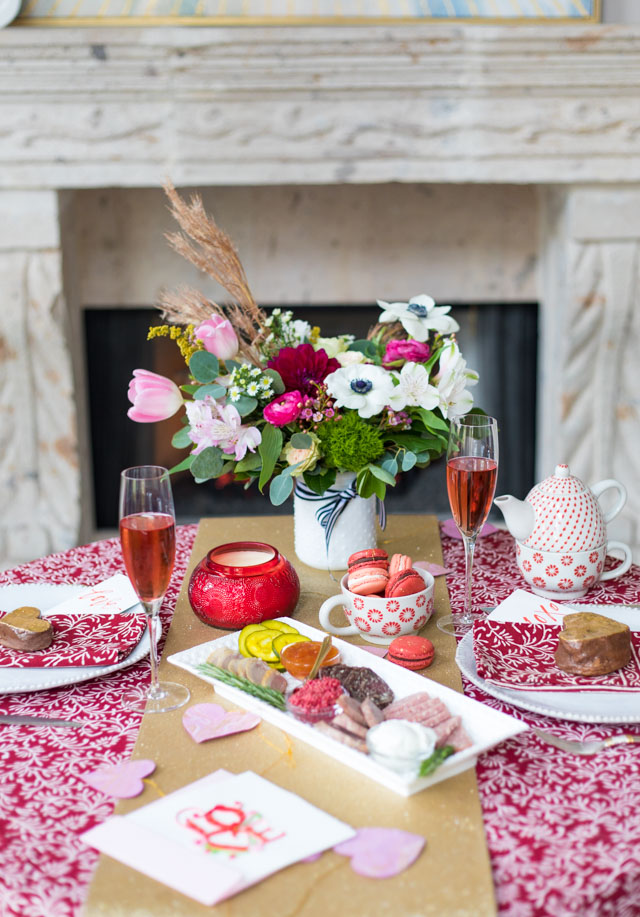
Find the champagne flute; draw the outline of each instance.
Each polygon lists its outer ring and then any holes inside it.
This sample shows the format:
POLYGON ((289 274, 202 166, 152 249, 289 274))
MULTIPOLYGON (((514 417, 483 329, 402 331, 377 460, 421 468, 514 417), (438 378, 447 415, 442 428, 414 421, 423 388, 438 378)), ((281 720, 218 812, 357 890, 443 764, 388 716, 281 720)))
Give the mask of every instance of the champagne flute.
POLYGON ((175 515, 169 472, 161 466, 146 465, 129 468, 121 472, 120 501, 119 508, 121 545, 126 571, 148 617, 150 641, 151 684, 146 695, 146 706, 139 696, 123 697, 123 704, 130 709, 138 709, 154 713, 164 712, 180 707, 189 700, 190 691, 181 684, 170 682, 158 682, 158 667, 157 638, 160 625, 159 611, 172 574, 175 556, 175 515))
POLYGON ((476 539, 486 520, 495 493, 498 465, 498 429, 496 420, 485 415, 467 414, 456 418, 451 422, 447 452, 447 486, 449 501, 455 523, 463 538, 465 554, 465 599, 463 612, 445 616, 437 621, 438 628, 448 634, 461 635, 470 630, 473 624, 472 603, 472 569, 476 539))

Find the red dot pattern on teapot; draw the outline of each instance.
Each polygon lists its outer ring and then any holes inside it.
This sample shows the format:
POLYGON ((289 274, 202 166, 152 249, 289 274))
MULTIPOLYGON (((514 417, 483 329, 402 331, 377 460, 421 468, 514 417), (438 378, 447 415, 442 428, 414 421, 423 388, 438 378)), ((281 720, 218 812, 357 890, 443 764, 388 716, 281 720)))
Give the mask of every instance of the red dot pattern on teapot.
POLYGON ((607 540, 606 526, 603 514, 595 496, 577 477, 570 475, 568 465, 558 465, 555 474, 534 487, 526 498, 536 512, 535 526, 524 544, 547 551, 561 552, 566 551, 581 551, 600 546, 607 540))

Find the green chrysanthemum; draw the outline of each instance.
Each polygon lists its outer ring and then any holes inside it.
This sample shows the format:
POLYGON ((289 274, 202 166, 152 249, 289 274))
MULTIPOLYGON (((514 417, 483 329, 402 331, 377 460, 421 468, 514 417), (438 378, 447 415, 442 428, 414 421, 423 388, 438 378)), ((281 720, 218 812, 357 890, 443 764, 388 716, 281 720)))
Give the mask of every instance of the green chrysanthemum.
POLYGON ((355 411, 346 413, 337 421, 319 424, 317 433, 322 443, 322 451, 326 466, 348 471, 358 471, 381 456, 385 450, 379 430, 367 424, 355 411))

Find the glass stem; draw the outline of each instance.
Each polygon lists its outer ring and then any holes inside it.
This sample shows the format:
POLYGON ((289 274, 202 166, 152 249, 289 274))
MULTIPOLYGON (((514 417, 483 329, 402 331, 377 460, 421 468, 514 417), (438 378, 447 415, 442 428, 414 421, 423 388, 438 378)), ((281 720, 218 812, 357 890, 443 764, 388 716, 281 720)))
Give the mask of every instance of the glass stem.
POLYGON ((142 602, 143 606, 148 618, 148 622, 150 638, 151 683, 149 688, 148 697, 152 699, 162 696, 162 692, 159 686, 158 673, 158 654, 157 645, 158 629, 162 627, 159 616, 159 612, 162 602, 161 598, 148 602, 142 602))
POLYGON ((465 552, 465 601, 463 614, 461 622, 464 626, 471 626, 473 621, 472 606, 472 572, 475 546, 477 533, 470 536, 463 535, 464 548, 465 552))

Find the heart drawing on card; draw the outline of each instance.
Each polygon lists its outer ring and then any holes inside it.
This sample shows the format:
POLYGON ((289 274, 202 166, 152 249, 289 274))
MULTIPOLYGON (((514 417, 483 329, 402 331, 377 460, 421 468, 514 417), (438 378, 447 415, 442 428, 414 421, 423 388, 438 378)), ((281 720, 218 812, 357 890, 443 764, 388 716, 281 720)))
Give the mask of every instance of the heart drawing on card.
POLYGON ((132 798, 140 794, 144 788, 143 779, 155 771, 155 762, 149 759, 141 759, 132 761, 126 761, 119 764, 105 767, 89 773, 80 775, 80 779, 92 787, 106 794, 120 798, 132 798))
POLYGON ((420 854, 425 844, 425 839, 421 836, 398 829, 370 827, 359 829, 354 837, 334 847, 336 853, 350 857, 352 869, 360 875, 373 878, 387 878, 397 875, 412 864, 420 854))
POLYGON ((185 729, 194 740, 199 743, 215 738, 234 734, 252 729, 261 722, 261 717, 255 714, 232 711, 228 711, 219 705, 210 703, 192 705, 184 714, 182 720, 185 729))

